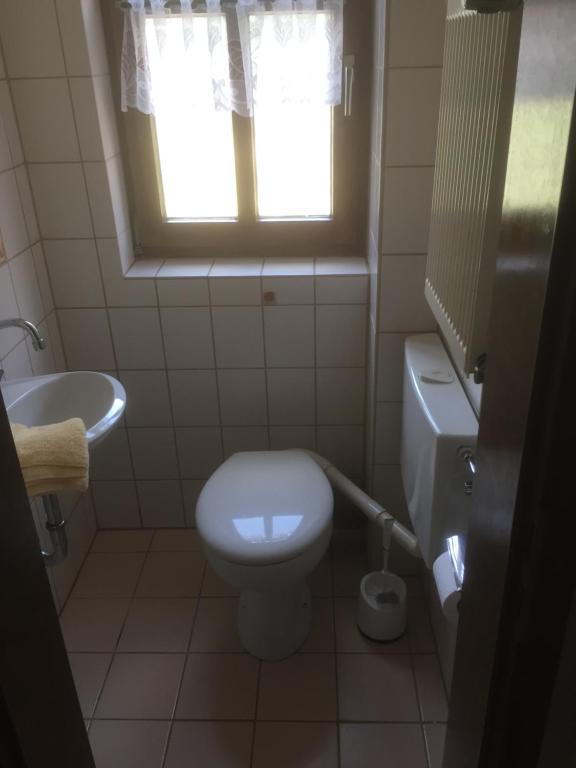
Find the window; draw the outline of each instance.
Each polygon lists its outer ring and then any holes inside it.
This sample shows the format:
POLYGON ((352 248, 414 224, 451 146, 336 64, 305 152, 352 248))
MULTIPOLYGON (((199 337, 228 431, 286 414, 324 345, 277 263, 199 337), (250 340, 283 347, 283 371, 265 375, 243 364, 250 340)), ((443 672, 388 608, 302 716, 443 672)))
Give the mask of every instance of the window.
MULTIPOLYGON (((255 100, 250 118, 220 107, 214 97, 214 83, 230 78, 229 48, 236 31, 231 13, 207 14, 197 13, 184 19, 176 13, 162 20, 161 36, 153 19, 145 20, 145 36, 151 84, 155 101, 153 117, 132 110, 122 114, 128 172, 137 240, 147 255, 204 255, 213 248, 228 255, 279 246, 283 255, 300 254, 307 248, 349 251, 363 248, 365 224, 368 131, 369 53, 369 0, 357 0, 346 4, 344 24, 346 53, 353 51, 357 60, 353 116, 344 118, 342 106, 331 107, 312 97, 297 103, 284 99, 278 72, 288 71, 308 93, 320 87, 313 73, 325 70, 331 51, 321 25, 329 24, 328 14, 320 8, 309 12, 320 34, 279 44, 273 13, 266 13, 266 4, 251 23, 258 25, 258 35, 249 44, 257 47, 259 99, 255 100)), ((123 14, 116 11, 108 17, 118 41, 123 14)))

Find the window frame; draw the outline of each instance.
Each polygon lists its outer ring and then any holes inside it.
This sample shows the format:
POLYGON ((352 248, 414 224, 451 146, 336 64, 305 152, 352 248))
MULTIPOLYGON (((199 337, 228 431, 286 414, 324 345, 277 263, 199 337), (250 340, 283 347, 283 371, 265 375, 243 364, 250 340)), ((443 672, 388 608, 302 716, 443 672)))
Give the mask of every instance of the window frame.
MULTIPOLYGON (((354 0, 344 5, 344 50, 355 55, 354 109, 351 116, 345 118, 342 105, 333 108, 332 131, 332 186, 333 210, 331 218, 288 219, 258 219, 256 211, 256 181, 253 140, 253 120, 233 113, 233 126, 238 196, 238 220, 188 221, 166 220, 163 215, 160 167, 156 143, 154 118, 133 110, 121 113, 117 94, 120 134, 134 238, 139 254, 152 258, 205 257, 211 253, 228 256, 252 255, 276 249, 275 255, 290 257, 326 253, 342 255, 363 252, 366 235, 369 153, 369 102, 371 86, 371 3, 367 0, 354 0)), ((123 13, 108 0, 102 0, 104 19, 112 60, 119 67, 122 39, 123 13)), ((113 87, 118 91, 118 79, 113 77, 113 87)))

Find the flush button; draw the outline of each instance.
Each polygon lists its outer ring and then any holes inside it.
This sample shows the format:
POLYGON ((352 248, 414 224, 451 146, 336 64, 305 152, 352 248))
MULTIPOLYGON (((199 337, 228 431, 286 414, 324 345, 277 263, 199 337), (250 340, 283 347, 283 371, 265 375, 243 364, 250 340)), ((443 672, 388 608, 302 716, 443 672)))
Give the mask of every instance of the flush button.
POLYGON ((449 384, 454 381, 454 377, 449 371, 443 370, 429 370, 427 371, 422 371, 419 375, 420 381, 424 383, 437 384, 449 384))

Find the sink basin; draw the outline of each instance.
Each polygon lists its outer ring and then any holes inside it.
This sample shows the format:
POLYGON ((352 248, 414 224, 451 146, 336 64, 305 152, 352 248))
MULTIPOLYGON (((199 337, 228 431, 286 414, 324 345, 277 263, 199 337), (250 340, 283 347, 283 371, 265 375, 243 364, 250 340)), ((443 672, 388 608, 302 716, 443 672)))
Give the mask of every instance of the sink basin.
POLYGON ((102 440, 118 422, 124 410, 126 402, 126 394, 124 388, 115 378, 99 372, 79 371, 26 378, 7 383, 1 389, 10 421, 30 426, 40 426, 62 421, 78 416, 84 421, 88 443, 91 448, 102 440))

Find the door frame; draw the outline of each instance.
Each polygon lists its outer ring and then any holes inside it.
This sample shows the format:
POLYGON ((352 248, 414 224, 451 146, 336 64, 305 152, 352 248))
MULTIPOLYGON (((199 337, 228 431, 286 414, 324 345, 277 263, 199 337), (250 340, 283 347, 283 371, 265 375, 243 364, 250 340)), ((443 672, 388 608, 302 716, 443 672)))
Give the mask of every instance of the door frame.
MULTIPOLYGON (((575 589, 574 544, 576 537, 576 496, 570 482, 575 470, 576 453, 570 444, 576 431, 576 158, 575 94, 576 80, 576 4, 570 0, 527 0, 524 7, 502 226, 496 274, 487 369, 480 420, 474 500, 466 554, 467 577, 463 590, 443 768, 507 768, 536 766, 545 743, 549 712, 559 711, 559 695, 575 723, 574 704, 556 683, 575 589)), ((575 646, 565 648, 564 664, 576 664, 575 646)), ((574 743, 571 732, 565 734, 567 743, 574 743)), ((565 753, 563 765, 573 764, 565 753)))

